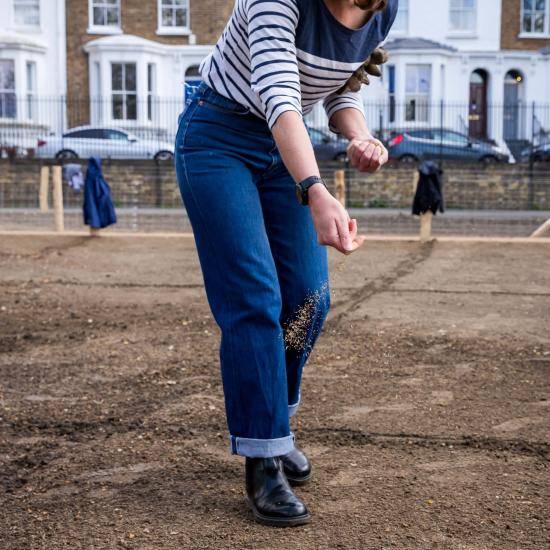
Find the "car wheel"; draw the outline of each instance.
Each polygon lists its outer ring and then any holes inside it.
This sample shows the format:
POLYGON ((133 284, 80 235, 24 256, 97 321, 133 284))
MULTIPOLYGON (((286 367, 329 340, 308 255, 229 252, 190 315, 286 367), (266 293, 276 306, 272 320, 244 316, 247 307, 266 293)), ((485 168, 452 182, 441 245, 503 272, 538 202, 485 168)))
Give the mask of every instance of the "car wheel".
POLYGON ((55 158, 58 160, 67 160, 78 159, 78 156, 74 151, 70 150, 61 150, 56 154, 55 158))
POLYGON ((159 161, 170 161, 172 160, 174 156, 172 152, 168 151, 160 151, 155 154, 154 159, 154 160, 159 161))
POLYGON ((489 155, 482 157, 480 160, 483 164, 488 165, 490 165, 495 164, 499 162, 497 157, 490 155, 489 155))
POLYGON ((411 164, 416 163, 418 162, 418 158, 413 155, 409 154, 405 154, 400 157, 399 158, 400 163, 405 164, 411 164))

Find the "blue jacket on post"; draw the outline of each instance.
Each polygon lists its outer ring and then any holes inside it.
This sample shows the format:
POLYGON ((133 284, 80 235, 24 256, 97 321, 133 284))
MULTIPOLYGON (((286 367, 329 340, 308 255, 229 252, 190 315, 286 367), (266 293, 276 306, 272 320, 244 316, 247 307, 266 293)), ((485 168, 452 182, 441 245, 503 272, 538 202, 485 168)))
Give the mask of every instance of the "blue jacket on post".
POLYGON ((103 176, 101 168, 101 159, 97 157, 90 157, 89 159, 84 188, 84 202, 83 207, 84 223, 93 228, 104 228, 117 222, 116 215, 111 196, 110 188, 103 176))

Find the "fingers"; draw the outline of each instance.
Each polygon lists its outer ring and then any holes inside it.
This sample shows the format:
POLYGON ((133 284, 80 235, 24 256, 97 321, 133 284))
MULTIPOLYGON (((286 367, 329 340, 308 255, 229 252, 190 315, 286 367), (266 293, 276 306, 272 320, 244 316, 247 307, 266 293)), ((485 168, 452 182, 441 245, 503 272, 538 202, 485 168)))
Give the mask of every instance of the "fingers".
POLYGON ((364 242, 366 237, 363 235, 358 235, 358 227, 356 219, 351 219, 349 222, 350 237, 352 241, 352 247, 348 254, 356 250, 361 246, 362 246, 364 242))
POLYGON ((348 221, 348 224, 350 235, 352 242, 356 239, 357 235, 358 228, 357 227, 357 221, 356 219, 352 219, 348 221))
POLYGON ((351 163, 355 168, 359 168, 359 162, 363 153, 367 147, 369 143, 368 141, 363 141, 353 140, 348 148, 348 156, 351 163))
POLYGON ((348 150, 348 155, 353 166, 362 172, 375 172, 381 168, 388 160, 388 153, 385 147, 377 140, 367 140, 359 142, 352 142, 348 150))
POLYGON ((378 161, 379 153, 379 149, 373 142, 369 142, 369 143, 362 156, 359 162, 359 169, 362 171, 372 171, 376 169, 375 163, 379 162, 378 161))
POLYGON ((352 251, 351 249, 350 253, 353 252, 363 245, 365 241, 366 237, 367 236, 362 235, 358 235, 353 242, 352 251))
POLYGON ((335 221, 341 247, 339 250, 344 253, 350 253, 353 249, 353 241, 350 235, 349 222, 345 219, 336 218, 335 221))
POLYGON ((363 245, 365 239, 365 235, 357 235, 357 225, 356 220, 351 220, 349 227, 349 239, 344 238, 340 235, 345 235, 346 233, 344 229, 346 225, 340 224, 335 224, 334 228, 334 232, 324 238, 319 240, 319 243, 324 245, 331 246, 343 254, 349 255, 363 245))
POLYGON ((330 200, 325 204, 323 208, 312 207, 312 215, 318 237, 319 244, 333 247, 343 254, 349 254, 356 250, 364 243, 364 236, 358 236, 358 227, 356 219, 351 219, 346 209, 334 198, 330 196, 330 200))

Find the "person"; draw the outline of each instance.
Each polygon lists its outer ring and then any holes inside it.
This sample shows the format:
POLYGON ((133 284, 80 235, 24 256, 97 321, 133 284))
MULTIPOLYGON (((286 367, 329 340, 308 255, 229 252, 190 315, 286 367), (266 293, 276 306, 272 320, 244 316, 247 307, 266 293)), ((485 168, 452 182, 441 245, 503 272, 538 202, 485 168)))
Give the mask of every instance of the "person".
POLYGON ((323 101, 331 129, 349 139, 348 156, 352 165, 362 171, 375 172, 387 161, 387 149, 368 131, 361 93, 347 88, 346 84, 386 37, 397 13, 397 0, 236 0, 234 11, 212 53, 199 66, 203 80, 191 96, 179 120, 175 149, 175 165, 180 191, 193 231, 210 308, 221 330, 220 359, 231 453, 244 456, 246 495, 256 521, 269 525, 290 526, 309 522, 310 512, 290 487, 310 480, 312 465, 296 444, 289 422, 299 407, 302 371, 325 320, 330 304, 326 245, 348 255, 362 245, 364 238, 358 234, 357 222, 329 192, 323 182, 303 118, 317 102, 323 101), (284 340, 300 312, 306 305, 307 314, 300 345, 288 346, 284 340))

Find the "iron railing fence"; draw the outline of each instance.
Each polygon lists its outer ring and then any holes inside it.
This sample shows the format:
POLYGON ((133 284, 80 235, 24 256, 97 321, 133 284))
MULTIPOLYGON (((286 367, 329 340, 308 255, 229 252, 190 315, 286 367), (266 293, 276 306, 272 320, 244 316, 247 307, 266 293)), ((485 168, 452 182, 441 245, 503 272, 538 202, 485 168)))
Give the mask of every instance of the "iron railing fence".
MULTIPOLYGON (((94 155, 106 158, 166 158, 171 157, 178 119, 184 105, 183 98, 161 98, 150 95, 144 100, 130 94, 120 98, 77 98, 30 96, 14 96, 0 108, 0 155, 4 157, 83 158, 94 155)), ((400 103, 391 98, 385 101, 366 101, 364 105, 368 123, 373 133, 387 144, 392 158, 405 162, 427 159, 463 161, 502 162, 540 162, 550 157, 550 103, 519 103, 507 105, 490 104, 481 108, 465 103, 431 102, 422 97, 411 97, 400 103)), ((346 142, 328 130, 327 119, 321 106, 305 117, 319 160, 325 161, 344 158, 346 142)))

